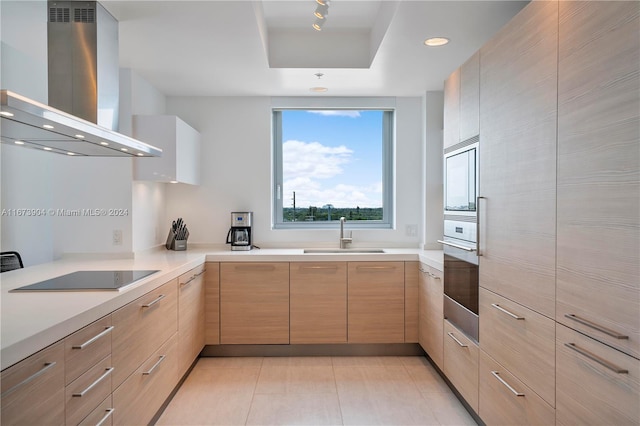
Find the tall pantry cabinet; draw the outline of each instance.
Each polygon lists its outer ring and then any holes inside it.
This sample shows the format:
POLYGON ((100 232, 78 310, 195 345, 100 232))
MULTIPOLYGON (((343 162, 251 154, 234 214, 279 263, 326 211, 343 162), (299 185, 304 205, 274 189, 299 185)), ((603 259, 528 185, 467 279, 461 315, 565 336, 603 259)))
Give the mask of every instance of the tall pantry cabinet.
MULTIPOLYGON (((480 50, 480 191, 480 254, 479 415, 486 424, 640 424, 640 175, 640 1, 532 1, 480 50)), ((459 68, 445 83, 445 100, 449 89, 463 102, 460 94, 464 76, 459 68)), ((461 112, 444 125, 452 135, 451 122, 462 131, 466 121, 461 112)))

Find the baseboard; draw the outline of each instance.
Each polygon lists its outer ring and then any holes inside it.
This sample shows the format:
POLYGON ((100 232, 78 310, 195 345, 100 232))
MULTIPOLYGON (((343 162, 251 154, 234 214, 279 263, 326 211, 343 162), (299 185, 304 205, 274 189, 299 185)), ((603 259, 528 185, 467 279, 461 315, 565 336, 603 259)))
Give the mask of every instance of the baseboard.
POLYGON ((286 344, 280 345, 206 345, 200 356, 205 357, 229 357, 234 356, 238 357, 261 356, 272 357, 311 356, 416 356, 425 354, 417 343, 399 343, 397 344, 298 344, 290 345, 286 344))

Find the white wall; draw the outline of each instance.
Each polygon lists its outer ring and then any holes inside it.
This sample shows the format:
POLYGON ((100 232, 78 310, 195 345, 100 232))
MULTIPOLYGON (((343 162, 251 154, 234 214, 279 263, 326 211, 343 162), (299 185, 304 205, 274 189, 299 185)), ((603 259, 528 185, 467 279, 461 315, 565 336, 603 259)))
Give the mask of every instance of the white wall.
MULTIPOLYGON (((332 244, 337 242, 337 230, 271 230, 271 185, 272 177, 271 118, 271 98, 265 97, 168 97, 167 102, 167 113, 177 115, 202 134, 202 184, 197 187, 179 184, 171 185, 167 188, 167 216, 170 220, 181 216, 189 227, 192 243, 223 243, 229 227, 231 211, 254 211, 254 243, 267 247, 318 244, 332 244)), ((396 98, 396 230, 353 230, 354 245, 374 245, 418 247, 422 230, 422 162, 421 158, 423 119, 421 98, 396 98), (405 235, 406 225, 418 225, 418 236, 409 237, 405 235)))
POLYGON ((443 110, 444 94, 440 91, 431 91, 426 93, 424 100, 425 118, 424 173, 422 174, 424 181, 424 218, 423 249, 439 249, 443 247, 435 241, 443 237, 443 160, 443 110))

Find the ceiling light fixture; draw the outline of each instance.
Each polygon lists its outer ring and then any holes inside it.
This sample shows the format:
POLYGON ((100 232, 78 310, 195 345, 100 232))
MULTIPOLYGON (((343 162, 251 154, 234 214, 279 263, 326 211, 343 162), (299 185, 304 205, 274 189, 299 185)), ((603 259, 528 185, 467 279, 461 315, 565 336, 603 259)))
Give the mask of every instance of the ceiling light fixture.
POLYGON ((328 5, 318 5, 314 13, 315 16, 320 19, 325 19, 325 18, 328 13, 328 5))
POLYGON ((424 41, 425 46, 433 47, 442 46, 448 44, 450 40, 448 38, 440 37, 432 37, 434 38, 429 38, 424 41))
POLYGON ((14 115, 13 113, 6 111, 0 111, 0 115, 7 117, 13 117, 14 115))
POLYGON ((52 151, 52 148, 48 147, 43 147, 43 150, 48 151, 52 151))
POLYGON ((54 129, 54 126, 47 124, 45 124, 41 127, 48 129, 54 129))
POLYGON ((316 2, 320 5, 324 6, 327 5, 327 0, 316 0, 316 2))
POLYGON ((67 155, 71 156, 75 156, 76 154, 72 152, 67 152, 67 155))
POLYGON ((326 21, 328 13, 329 7, 329 0, 315 0, 318 4, 315 10, 314 15, 316 19, 312 26, 315 30, 320 31, 322 30, 322 27, 326 21))
POLYGON ((311 87, 309 90, 313 92, 319 93, 323 93, 328 91, 328 88, 324 87, 311 87))
POLYGON ((84 135, 80 134, 76 134, 75 137, 79 139, 84 139, 85 137, 84 135))
POLYGON ((99 143, 104 146, 108 146, 110 144, 108 143, 103 141, 99 143))
POLYGON ((13 141, 16 143, 14 144, 23 145, 25 144, 25 142, 18 140, 13 141))

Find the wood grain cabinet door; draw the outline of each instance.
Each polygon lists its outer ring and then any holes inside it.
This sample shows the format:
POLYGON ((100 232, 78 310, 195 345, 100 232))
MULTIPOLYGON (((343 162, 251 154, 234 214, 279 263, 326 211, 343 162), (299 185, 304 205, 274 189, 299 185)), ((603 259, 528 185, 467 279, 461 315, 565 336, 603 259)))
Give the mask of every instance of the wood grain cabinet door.
POLYGON ((347 343, 347 267, 346 262, 298 262, 290 264, 290 344, 305 343, 347 343))
POLYGON ((443 118, 444 122, 443 139, 443 149, 456 145, 460 139, 459 121, 460 115, 460 69, 456 69, 445 81, 444 86, 444 107, 443 118))
POLYGON ((1 387, 1 394, 0 398, 1 410, 1 425, 65 425, 64 348, 63 342, 59 342, 2 371, 0 383, 1 387))
POLYGON ((640 3, 633 1, 596 2, 560 1, 558 157, 557 299, 556 320, 636 357, 640 357, 640 61, 640 3))
POLYGON ((204 276, 205 272, 205 265, 201 265, 178 277, 178 338, 179 366, 180 374, 184 374, 198 356, 204 345, 205 311, 204 276))
POLYGON ((509 298, 551 318, 555 317, 556 223, 556 154, 558 2, 535 1, 530 3, 517 15, 491 40, 480 50, 480 193, 485 199, 480 202, 480 245, 483 255, 480 259, 480 286, 509 298))
POLYGON ((419 293, 419 343, 438 367, 443 371, 443 328, 444 324, 443 305, 443 285, 442 272, 436 270, 426 265, 420 264, 419 293))
POLYGON ((348 262, 348 342, 353 343, 404 343, 404 262, 348 262))
POLYGON ((221 331, 220 340, 221 344, 289 344, 289 263, 264 263, 242 262, 240 263, 222 263, 220 267, 220 327, 221 331))
POLYGON ((219 282, 220 264, 216 262, 206 262, 205 285, 205 345, 216 345, 220 344, 220 287, 219 282))
POLYGON ((444 372, 446 376, 456 388, 475 412, 478 413, 479 389, 479 349, 476 343, 471 340, 448 321, 444 319, 444 372))
POLYGON ((460 69, 460 104, 459 127, 459 140, 464 141, 479 135, 479 127, 480 73, 479 69, 480 63, 480 51, 478 51, 462 65, 460 69))

